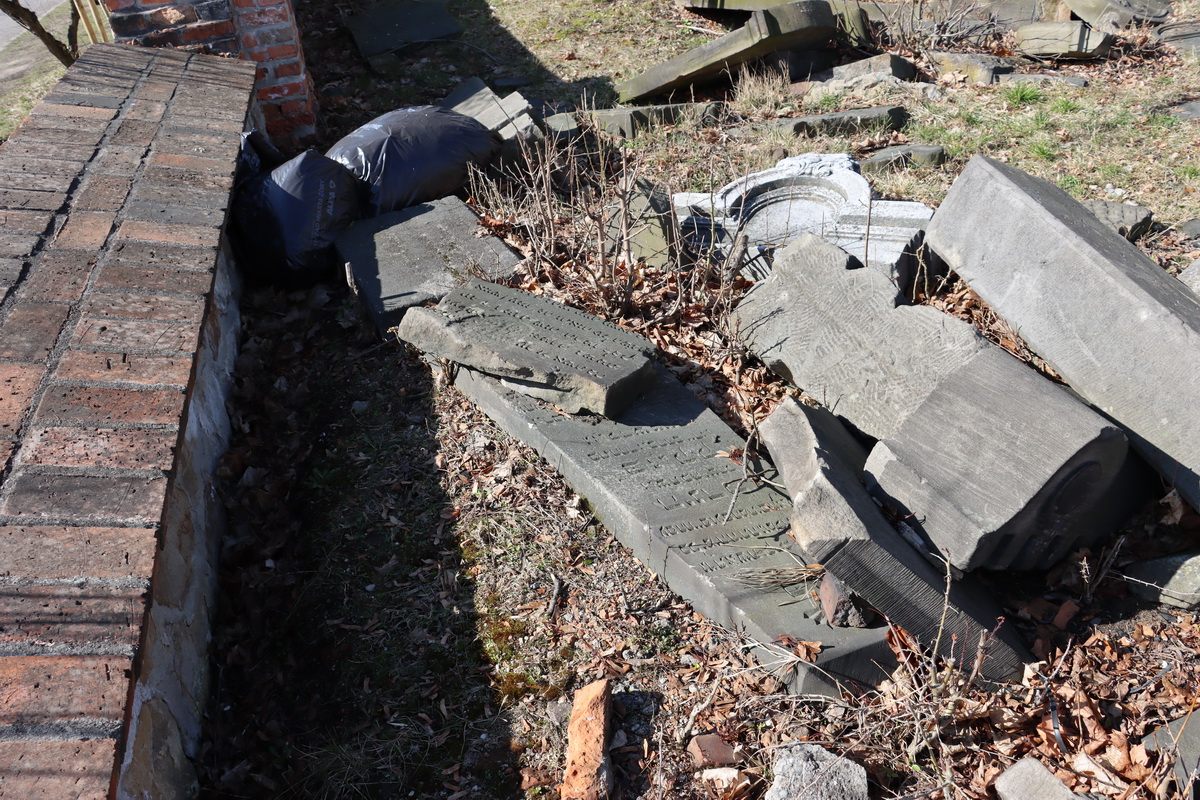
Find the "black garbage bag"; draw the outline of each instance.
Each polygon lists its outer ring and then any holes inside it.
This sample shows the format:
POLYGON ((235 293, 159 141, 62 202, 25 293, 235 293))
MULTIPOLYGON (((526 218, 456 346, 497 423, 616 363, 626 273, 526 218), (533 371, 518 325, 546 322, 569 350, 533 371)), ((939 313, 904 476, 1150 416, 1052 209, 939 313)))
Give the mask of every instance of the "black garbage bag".
POLYGON ((242 181, 233 199, 231 237, 237 262, 249 277, 287 288, 302 288, 331 275, 336 264, 335 241, 355 221, 361 218, 361 187, 357 179, 341 164, 312 149, 272 169, 249 176, 242 181))
POLYGON ((327 152, 328 156, 343 165, 367 185, 366 216, 372 217, 449 195, 461 188, 466 180, 468 164, 486 165, 499 150, 502 138, 471 117, 438 106, 420 106, 396 110, 380 116, 341 139, 327 152))

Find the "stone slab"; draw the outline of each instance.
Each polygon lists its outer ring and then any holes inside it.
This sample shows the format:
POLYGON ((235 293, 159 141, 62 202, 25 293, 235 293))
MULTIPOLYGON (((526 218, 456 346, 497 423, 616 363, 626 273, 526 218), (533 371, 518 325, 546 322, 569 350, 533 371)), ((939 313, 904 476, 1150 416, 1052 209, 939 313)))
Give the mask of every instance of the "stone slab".
POLYGON ((397 327, 397 336, 426 352, 499 378, 511 388, 553 403, 571 414, 583 411, 613 417, 641 394, 654 373, 653 345, 642 337, 585 312, 563 305, 550 298, 473 279, 448 293, 435 308, 411 308, 397 327))
POLYGON ((1088 79, 1078 76, 1074 76, 1039 73, 1035 74, 1027 73, 1009 73, 996 76, 996 82, 1003 84, 1031 84, 1040 86, 1059 85, 1067 85, 1082 88, 1088 86, 1088 79))
POLYGON ((1062 22, 1042 22, 1024 26, 1015 31, 1017 50, 1025 55, 1037 58, 1058 59, 1089 59, 1103 57, 1110 49, 1113 39, 1111 35, 1092 28, 1081 20, 1062 22))
POLYGON ((1131 592, 1143 599, 1188 610, 1194 610, 1200 606, 1200 553, 1190 552, 1136 562, 1124 569, 1131 592))
POLYGON ((856 261, 840 248, 812 234, 804 234, 776 255, 773 273, 747 292, 732 316, 741 340, 771 368, 865 433, 875 438, 890 436, 923 403, 941 381, 988 345, 972 326, 927 306, 896 306, 900 296, 894 284, 876 270, 854 268, 856 261))
POLYGON ((914 80, 918 74, 915 65, 906 58, 890 53, 885 53, 880 55, 854 61, 834 67, 826 73, 815 75, 814 80, 847 80, 870 74, 884 74, 893 76, 902 80, 914 80))
POLYGON ((1173 771, 1176 782, 1176 797, 1192 800, 1200 796, 1200 723, 1200 719, 1192 713, 1155 730, 1143 739, 1142 743, 1148 751, 1174 754, 1173 771))
POLYGON ((790 743, 777 751, 772 771, 773 780, 762 800, 868 800, 868 781, 865 769, 850 759, 837 755, 816 744, 790 743))
POLYGON ((565 144, 576 139, 581 136, 582 130, 575 114, 563 112, 546 117, 544 121, 546 134, 551 137, 557 142, 565 144))
POLYGON ((995 82, 998 75, 1014 72, 1014 60, 1005 57, 943 51, 931 51, 927 55, 941 74, 956 72, 964 74, 971 83, 988 85, 995 82))
MULTIPOLYGON (((698 611, 716 623, 743 632, 759 644, 758 655, 768 665, 782 667, 788 662, 771 643, 783 636, 823 644, 815 665, 801 662, 779 674, 793 692, 837 693, 836 680, 874 686, 895 667, 882 629, 832 629, 819 622, 806 585, 800 584, 764 589, 748 586, 741 577, 766 570, 795 568, 799 554, 787 534, 790 501, 770 484, 748 482, 734 498, 733 490, 743 476, 743 467, 726 457, 746 444, 694 395, 665 370, 658 370, 653 387, 616 419, 566 417, 469 369, 460 369, 454 383, 507 432, 537 450, 587 500, 605 526, 637 557, 698 611)), ((755 463, 769 481, 776 476, 765 464, 755 463)))
POLYGON ((824 0, 801 0, 801 1, 753 12, 748 22, 741 28, 671 59, 617 85, 616 90, 620 101, 627 102, 642 99, 717 78, 733 67, 777 50, 824 44, 836 34, 837 22, 834 12, 824 0))
POLYGON ((760 425, 760 433, 779 469, 794 503, 790 533, 810 560, 821 564, 874 608, 914 636, 921 644, 946 657, 956 648, 961 659, 964 645, 972 657, 981 637, 997 629, 981 674, 994 679, 1007 680, 1018 678, 1029 655, 1013 629, 1003 626, 1003 613, 998 603, 969 582, 953 583, 947 588, 947 569, 940 572, 928 559, 905 541, 867 493, 859 479, 861 449, 829 411, 808 407, 788 398, 760 425))
POLYGON ((908 525, 960 570, 1045 568, 1112 531, 1121 520, 1096 513, 1106 499, 1122 489, 1114 485, 1126 461, 1127 441, 1119 429, 1000 348, 988 346, 946 377, 902 424, 874 447, 863 471, 867 487, 876 499, 905 518, 908 525))
MULTIPOLYGON (((850 44, 857 46, 870 44, 872 40, 868 15, 868 7, 873 4, 849 0, 831 0, 829 4, 839 18, 839 26, 843 35, 850 44)), ((686 7, 702 9, 751 12, 764 10, 787 4, 788 0, 686 0, 681 4, 686 7)))
POLYGON ((860 169, 866 173, 886 172, 900 168, 913 166, 929 168, 939 166, 945 162, 946 155, 944 147, 933 145, 900 145, 881 149, 870 157, 859 162, 860 169))
POLYGON ((907 111, 901 106, 881 106, 818 114, 779 118, 770 122, 770 127, 787 131, 795 135, 842 135, 861 132, 865 130, 900 130, 907 123, 908 117, 907 111))
POLYGON ((510 275, 520 259, 519 255, 495 236, 475 237, 479 219, 459 198, 447 197, 355 223, 337 242, 337 251, 346 268, 347 278, 382 337, 398 323, 409 308, 435 302, 473 273, 497 280, 510 275))
POLYGON ((455 37, 461 33, 461 28, 448 11, 444 0, 381 0, 359 14, 346 18, 345 23, 351 34, 361 55, 366 59, 388 54, 409 44, 435 39, 455 37))
POLYGON ((1136 241, 1150 230, 1154 212, 1139 205, 1102 200, 1089 200, 1081 202, 1083 206, 1114 232, 1130 241, 1136 241))
POLYGON ((1079 796, 1074 793, 1052 774, 1048 768, 1035 758, 1026 757, 1006 769, 996 780, 993 787, 1001 800, 1078 800, 1079 796))
POLYGON ((1173 46, 1181 53, 1189 54, 1194 56, 1200 54, 1200 20, 1192 19, 1166 24, 1158 28, 1155 35, 1159 42, 1173 46))
POLYGON ((1168 0, 1064 0, 1074 15, 1096 29, 1108 32, 1115 32, 1125 28, 1134 23, 1160 25, 1168 21, 1172 12, 1172 3, 1168 0))
POLYGON ((676 225, 670 197, 659 187, 647 180, 638 178, 631 189, 623 210, 620 202, 607 208, 606 239, 609 256, 634 262, 641 261, 663 269, 675 262, 678 256, 676 225))
POLYGON ((694 119, 700 124, 706 126, 716 125, 724 110, 724 102, 706 102, 704 103, 684 103, 602 109, 591 112, 591 116, 594 126, 615 136, 631 138, 639 131, 661 125, 671 125, 688 118, 694 119))
POLYGON ((1193 121, 1200 120, 1200 102, 1196 101, 1181 103, 1169 107, 1168 112, 1171 116, 1187 121, 1193 121))
POLYGON ((1199 258, 1179 274, 1178 279, 1194 292, 1200 295, 1200 260, 1199 258))
POLYGON ((1125 428, 1136 448, 1193 507, 1200 507, 1200 415, 1177 412, 1194 407, 1200 394, 1200 298, 1165 272, 1134 245, 1110 230, 1059 187, 977 154, 955 182, 929 227, 927 241, 935 253, 967 282, 1081 397, 1125 428))

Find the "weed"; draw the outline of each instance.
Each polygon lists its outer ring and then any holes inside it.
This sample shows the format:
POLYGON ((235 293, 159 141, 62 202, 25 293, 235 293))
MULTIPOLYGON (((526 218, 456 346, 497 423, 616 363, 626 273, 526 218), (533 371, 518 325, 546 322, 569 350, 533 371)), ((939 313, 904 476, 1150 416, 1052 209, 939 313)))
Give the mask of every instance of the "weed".
POLYGON ((1182 180, 1187 181, 1192 181, 1200 179, 1200 166, 1190 164, 1186 164, 1175 168, 1176 175, 1182 180))
POLYGON ((1054 112, 1060 114, 1068 114, 1080 110, 1081 106, 1079 103, 1067 97, 1058 97, 1052 103, 1050 108, 1054 112))
POLYGON ((811 104, 811 108, 821 112, 827 112, 836 111, 842 104, 844 100, 844 94, 837 92, 829 92, 822 95, 811 104))
POLYGON ((1010 107, 1017 108, 1026 107, 1041 102, 1045 96, 1043 90, 1035 85, 1018 83, 1002 89, 1001 94, 1005 101, 1010 107))
POLYGON ((746 70, 740 73, 736 79, 734 95, 729 104, 730 110, 743 117, 754 120, 769 118, 777 115, 780 110, 787 107, 794 100, 790 94, 790 80, 786 73, 780 70, 769 70, 746 70))
POLYGON ((1059 157, 1058 149, 1047 141, 1033 141, 1028 145, 1028 149, 1031 156, 1040 160, 1047 161, 1053 161, 1059 157))

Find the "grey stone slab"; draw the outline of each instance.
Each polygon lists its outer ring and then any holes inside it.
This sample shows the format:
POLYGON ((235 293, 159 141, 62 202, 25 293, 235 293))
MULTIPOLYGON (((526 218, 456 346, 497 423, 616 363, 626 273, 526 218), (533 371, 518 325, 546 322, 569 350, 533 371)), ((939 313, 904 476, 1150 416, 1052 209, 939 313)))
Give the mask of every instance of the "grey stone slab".
MULTIPOLYGON (((653 387, 616 419, 566 417, 469 369, 460 369, 454 383, 507 432, 537 450, 587 500, 605 526, 642 562, 709 620, 744 633, 760 644, 759 658, 779 668, 786 664, 770 644, 784 636, 823 644, 815 664, 800 663, 779 675, 793 692, 837 693, 836 680, 875 686, 896 664, 881 629, 832 629, 817 621, 819 611, 811 605, 807 586, 799 584, 763 589, 746 584, 744 575, 796 567, 798 552, 787 535, 789 498, 768 484, 748 482, 734 498, 734 488, 743 476, 743 468, 725 456, 746 444, 669 372, 658 370, 653 387)), ((769 481, 776 476, 765 464, 755 464, 769 481)))
POLYGON ((382 337, 398 323, 409 308, 435 302, 473 273, 492 279, 508 277, 521 257, 498 238, 492 236, 476 237, 479 219, 460 199, 449 197, 356 222, 336 243, 340 259, 346 264, 347 278, 382 337))
POLYGON ((1125 28, 1134 23, 1161 25, 1170 18, 1172 11, 1172 3, 1168 0, 1064 0, 1074 15, 1092 27, 1102 31, 1115 32, 1125 28))
POLYGON ((1180 273, 1178 279, 1182 282, 1195 293, 1200 294, 1200 260, 1199 258, 1180 273))
POLYGON ((581 136, 582 130, 575 114, 569 113, 558 113, 545 118, 544 122, 546 134, 559 143, 566 143, 574 140, 581 136))
POLYGON ((954 184, 932 222, 926 239, 936 254, 971 286, 1082 398, 1126 428, 1136 449, 1195 507, 1200 505, 1200 415, 1178 412, 1193 407, 1200 396, 1200 299, 1133 245, 1109 229, 1060 188, 984 156, 975 156, 954 184))
POLYGON ((773 780, 762 800, 858 800, 868 800, 868 784, 866 772, 863 767, 844 757, 836 755, 815 744, 793 743, 781 748, 776 755, 772 771, 773 780))
POLYGON ((583 411, 613 417, 640 395, 654 374, 653 346, 644 338, 585 312, 564 305, 549 298, 473 279, 448 293, 435 308, 411 308, 397 327, 397 337, 429 353, 501 379, 506 386, 552 403, 573 414, 583 411))
POLYGON ((1178 104, 1169 108, 1168 113, 1179 119, 1190 121, 1200 120, 1200 102, 1192 101, 1178 104))
POLYGON ((346 18, 345 23, 355 41, 358 50, 366 59, 387 55, 408 44, 443 38, 451 38, 460 34, 462 29, 447 10, 445 0, 382 0, 359 14, 346 18))
POLYGON ((1003 626, 1003 613, 998 603, 968 581, 946 585, 949 577, 904 540, 864 489, 855 466, 859 451, 857 444, 847 441, 849 435, 828 410, 810 408, 792 400, 785 400, 760 427, 760 433, 779 469, 793 501, 791 535, 810 560, 821 564, 873 607, 933 651, 947 656, 954 647, 973 653, 982 636, 997 630, 981 672, 990 679, 1007 680, 1019 677, 1028 653, 1013 629, 1003 626))
POLYGON ((1177 48, 1179 52, 1194 55, 1200 54, 1200 20, 1193 19, 1180 21, 1164 25, 1157 29, 1156 38, 1161 42, 1177 48))
POLYGON ((526 98, 517 91, 502 97, 492 90, 480 78, 472 78, 464 82, 450 95, 440 102, 441 106, 475 119, 488 129, 499 134, 503 142, 499 156, 501 163, 518 159, 523 155, 525 150, 544 138, 540 117, 526 98))
POLYGON ((1079 76, 1073 76, 1039 73, 1035 74, 1027 73, 1010 73, 996 76, 996 82, 1003 84, 1031 84, 1040 86, 1061 85, 1066 85, 1083 88, 1089 85, 1087 79, 1079 76))
POLYGON ((1006 769, 996 780, 993 787, 1001 800, 1077 800, 1078 797, 1057 778, 1039 761, 1032 757, 1026 757, 1006 769))
POLYGON ((801 0, 801 1, 753 12, 746 26, 675 57, 617 85, 616 90, 621 102, 630 102, 720 77, 733 67, 778 50, 823 44, 836 34, 837 20, 828 3, 823 0, 801 0))
POLYGON ((1102 200, 1082 201, 1083 206, 1109 228, 1130 241, 1135 241, 1150 230, 1154 212, 1139 205, 1102 200))
POLYGON ((750 289, 732 315, 741 340, 771 368, 868 435, 879 439, 894 433, 944 379, 988 345, 974 328, 931 307, 901 305, 896 285, 876 270, 855 268, 855 260, 844 251, 812 234, 804 234, 777 254, 771 275, 750 289))
POLYGON ((728 256, 738 235, 744 235, 753 258, 742 272, 751 279, 763 279, 769 272, 770 254, 806 233, 816 234, 846 249, 862 262, 901 286, 907 286, 917 266, 916 254, 932 210, 920 203, 874 200, 869 183, 859 174, 857 163, 844 154, 809 154, 779 160, 774 168, 747 176, 726 186, 714 194, 680 193, 673 200, 682 233, 700 253, 714 248, 728 256))
POLYGON ((1192 240, 1200 240, 1200 218, 1192 218, 1179 223, 1175 228, 1182 234, 1192 240))
POLYGON ((855 61, 834 67, 826 73, 813 76, 817 80, 847 80, 870 74, 884 74, 893 76, 902 80, 915 80, 917 73, 916 68, 912 62, 900 56, 890 53, 885 53, 880 55, 855 61))
POLYGON ((1173 756, 1173 772, 1176 782, 1176 797, 1192 800, 1200 796, 1200 718, 1193 713, 1183 717, 1155 730, 1143 739, 1142 743, 1147 750, 1173 756))
POLYGON ((630 262, 643 261, 648 264, 662 268, 674 263, 678 255, 676 223, 670 198, 662 189, 646 179, 637 179, 629 191, 626 204, 618 203, 607 208, 606 239, 610 256, 630 262))
POLYGON ((1130 565, 1124 571, 1131 591, 1143 599, 1188 610, 1194 610, 1200 606, 1200 553, 1190 552, 1141 561, 1130 565))
POLYGON ((993 84, 999 75, 1014 72, 1014 61, 1005 57, 943 51, 931 51, 927 55, 941 74, 956 72, 964 74, 969 82, 977 84, 993 84))
POLYGON ((860 168, 865 173, 885 172, 900 168, 913 166, 926 167, 939 166, 945 162, 946 155, 943 147, 934 145, 900 145, 881 149, 870 157, 859 162, 860 168))
POLYGON ((1103 57, 1110 49, 1113 39, 1111 35, 1095 29, 1083 22, 1078 20, 1062 22, 1040 22, 1018 28, 1015 32, 1017 50, 1030 57, 1053 59, 1089 59, 1103 57))
POLYGON ((592 112, 591 117, 595 126, 613 135, 631 138, 639 131, 661 125, 671 125, 690 117, 696 120, 702 125, 715 125, 724 111, 724 102, 705 102, 703 103, 685 103, 603 109, 592 112))
POLYGON ((1114 484, 1125 463, 1128 442, 1118 428, 1001 349, 990 345, 948 375, 897 429, 874 446, 864 470, 867 487, 876 498, 906 518, 908 524, 958 569, 1043 569, 1112 531, 1120 519, 1098 518, 1097 509, 1118 488, 1114 484))
POLYGON ((882 106, 819 114, 785 117, 771 121, 770 126, 788 131, 796 135, 841 135, 873 129, 884 130, 900 130, 907 123, 908 117, 907 111, 901 106, 882 106))

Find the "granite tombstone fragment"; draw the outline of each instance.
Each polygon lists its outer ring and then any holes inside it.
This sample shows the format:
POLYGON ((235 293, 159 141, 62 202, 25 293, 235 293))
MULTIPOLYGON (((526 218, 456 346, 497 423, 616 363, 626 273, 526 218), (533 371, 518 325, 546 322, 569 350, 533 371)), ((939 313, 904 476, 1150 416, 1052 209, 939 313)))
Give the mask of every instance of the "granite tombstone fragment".
POLYGON ((445 358, 502 380, 508 387, 553 403, 569 413, 585 411, 608 416, 614 416, 642 392, 654 374, 653 346, 644 338, 586 313, 541 296, 473 279, 447 294, 435 308, 410 309, 396 330, 398 337, 435 356, 445 358))
POLYGON ((1132 593, 1146 600, 1189 610, 1194 610, 1200 606, 1200 552, 1187 552, 1136 562, 1125 568, 1124 573, 1132 593))
POLYGON ((1062 22, 1041 22, 1021 27, 1015 32, 1018 50, 1028 56, 1053 59, 1088 59, 1103 57, 1110 49, 1113 39, 1111 35, 1092 28, 1081 20, 1062 22))
POLYGON ((1170 18, 1172 11, 1172 3, 1168 0, 1065 0, 1072 13, 1092 27, 1102 31, 1112 33, 1125 28, 1134 23, 1160 25, 1170 18))
POLYGON ((1079 800, 1079 796, 1072 792, 1039 761, 1032 757, 1026 757, 1006 769, 995 782, 994 789, 1001 800, 1079 800))
POLYGON ((868 800, 868 785, 866 772, 861 766, 844 757, 840 757, 815 744, 795 743, 779 749, 773 767, 773 781, 762 800, 868 800))
POLYGON ((1111 229, 1130 241, 1136 241, 1150 230, 1153 218, 1153 212, 1139 205, 1102 200, 1089 200, 1082 203, 1084 207, 1111 229))

